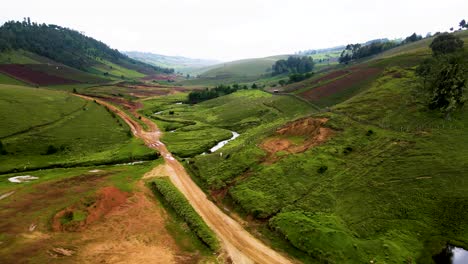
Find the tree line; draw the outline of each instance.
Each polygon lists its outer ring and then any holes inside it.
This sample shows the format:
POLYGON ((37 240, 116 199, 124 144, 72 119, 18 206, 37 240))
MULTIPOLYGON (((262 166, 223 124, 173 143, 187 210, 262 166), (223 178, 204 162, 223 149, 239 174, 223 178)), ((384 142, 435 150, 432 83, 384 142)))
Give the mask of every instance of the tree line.
POLYGON ((39 24, 30 20, 25 18, 23 22, 15 21, 9 21, 3 24, 0 28, 0 52, 20 49, 32 52, 77 69, 85 70, 89 67, 95 65, 97 58, 105 59, 117 64, 133 65, 136 68, 143 68, 158 72, 169 73, 173 73, 174 69, 163 68, 146 64, 140 61, 134 60, 114 49, 112 49, 104 43, 88 37, 77 31, 56 25, 50 24, 39 24))
POLYGON ((300 56, 289 56, 288 59, 284 59, 276 61, 274 65, 272 67, 272 75, 277 75, 286 73, 295 74, 300 74, 310 72, 313 70, 315 64, 312 58, 308 56, 298 57, 300 56))
MULTIPOLYGON (((208 100, 216 98, 221 96, 230 94, 242 89, 245 90, 250 88, 246 85, 233 84, 232 86, 228 85, 219 85, 214 88, 210 89, 207 88, 203 90, 196 90, 189 93, 188 98, 188 103, 193 104, 199 103, 208 100)), ((250 87, 252 89, 256 89, 258 88, 257 84, 253 83, 250 87)))

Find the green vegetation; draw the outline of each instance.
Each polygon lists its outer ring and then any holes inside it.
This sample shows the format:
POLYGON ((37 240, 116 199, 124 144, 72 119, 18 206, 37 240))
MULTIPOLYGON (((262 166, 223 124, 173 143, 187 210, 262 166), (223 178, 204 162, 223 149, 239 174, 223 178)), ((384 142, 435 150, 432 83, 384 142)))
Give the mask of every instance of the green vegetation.
POLYGON ((243 135, 235 142, 242 142, 241 138, 251 141, 251 137, 256 137, 254 130, 267 127, 271 127, 280 122, 284 122, 295 116, 303 115, 312 111, 309 105, 292 97, 284 97, 276 96, 257 90, 241 90, 234 93, 194 105, 176 103, 187 100, 185 95, 166 96, 156 99, 143 101, 145 109, 142 113, 154 119, 160 128, 166 131, 162 139, 172 153, 181 157, 189 157, 206 152, 220 141, 231 138, 232 134, 229 130, 238 132, 243 135))
POLYGON ((216 98, 221 96, 230 94, 239 90, 240 89, 247 89, 247 86, 240 87, 238 84, 234 84, 232 87, 228 85, 227 86, 223 85, 220 85, 214 88, 210 89, 206 88, 205 90, 198 91, 198 90, 190 92, 188 96, 188 103, 193 104, 202 102, 207 100, 216 98))
POLYGON ((459 37, 448 34, 439 34, 433 41, 430 46, 433 52, 433 58, 425 60, 417 69, 417 73, 423 77, 423 86, 428 92, 429 109, 438 109, 445 113, 448 119, 451 113, 463 106, 465 99, 463 94, 467 87, 467 78, 465 69, 468 65, 468 61, 463 52, 463 42, 459 37))
POLYGON ((219 243, 216 236, 213 232, 206 224, 193 208, 188 201, 178 189, 171 183, 169 179, 165 178, 160 178, 154 180, 151 184, 153 191, 158 191, 164 198, 174 209, 178 215, 184 219, 192 231, 207 245, 214 251, 217 251, 219 248, 219 243))
POLYGON ((261 229, 275 246, 279 246, 304 262, 355 263, 370 262, 400 263, 405 262, 430 263, 432 255, 439 252, 447 241, 467 247, 468 236, 466 209, 468 197, 465 191, 467 187, 463 178, 467 171, 464 161, 468 156, 464 148, 454 147, 468 145, 462 132, 468 123, 468 111, 458 112, 451 122, 444 121, 438 114, 426 108, 421 89, 413 71, 399 68, 390 68, 366 91, 333 108, 333 112, 317 115, 329 119, 326 126, 335 130, 335 135, 326 143, 298 154, 287 154, 273 164, 262 164, 265 154, 257 145, 262 141, 243 142, 232 148, 227 147, 223 151, 229 158, 213 155, 196 157, 190 167, 193 173, 210 189, 228 188, 229 195, 225 201, 232 200, 236 208, 249 215, 269 219, 269 229, 261 229), (281 240, 288 240, 296 249, 291 249, 281 240))
POLYGON ((301 57, 294 56, 290 56, 286 59, 284 59, 276 61, 274 65, 272 67, 272 73, 273 75, 277 75, 286 73, 299 74, 307 73, 312 71, 314 67, 314 62, 312 58, 307 56, 301 57))
POLYGON ((123 120, 99 105, 62 92, 17 86, 0 85, 0 105, 2 125, 0 129, 0 137, 4 150, 9 154, 3 156, 0 166, 0 172, 31 170, 37 168, 63 167, 124 162, 143 159, 152 159, 156 157, 154 151, 149 149, 139 140, 132 138, 129 129, 123 120))
POLYGON ((15 79, 7 75, 0 73, 0 84, 17 85, 28 85, 23 82, 15 79))

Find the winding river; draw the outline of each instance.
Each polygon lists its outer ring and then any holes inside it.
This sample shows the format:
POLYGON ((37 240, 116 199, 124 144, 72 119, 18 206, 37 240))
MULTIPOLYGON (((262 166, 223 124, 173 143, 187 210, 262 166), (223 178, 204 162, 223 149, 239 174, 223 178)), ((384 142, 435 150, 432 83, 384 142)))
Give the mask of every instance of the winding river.
POLYGON ((220 142, 216 145, 210 149, 211 154, 212 153, 220 149, 224 146, 229 142, 235 139, 240 136, 240 134, 236 132, 232 131, 231 130, 232 136, 231 138, 220 142))

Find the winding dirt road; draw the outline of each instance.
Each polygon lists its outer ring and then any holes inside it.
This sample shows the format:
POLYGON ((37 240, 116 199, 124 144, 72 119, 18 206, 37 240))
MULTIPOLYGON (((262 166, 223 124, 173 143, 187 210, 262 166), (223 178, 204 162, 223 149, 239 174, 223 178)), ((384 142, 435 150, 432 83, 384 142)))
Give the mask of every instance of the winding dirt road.
POLYGON ((135 136, 142 139, 148 147, 158 150, 166 162, 167 171, 172 182, 185 196, 211 229, 216 233, 221 243, 223 248, 233 263, 240 264, 260 263, 273 264, 293 263, 294 262, 268 247, 249 233, 237 222, 225 214, 213 203, 208 199, 206 195, 190 177, 183 166, 173 157, 164 144, 160 141, 161 133, 155 123, 144 117, 140 118, 148 127, 150 131, 145 131, 140 124, 128 116, 125 112, 105 101, 82 95, 76 95, 87 100, 94 100, 100 104, 104 105, 124 119, 131 129, 135 136))

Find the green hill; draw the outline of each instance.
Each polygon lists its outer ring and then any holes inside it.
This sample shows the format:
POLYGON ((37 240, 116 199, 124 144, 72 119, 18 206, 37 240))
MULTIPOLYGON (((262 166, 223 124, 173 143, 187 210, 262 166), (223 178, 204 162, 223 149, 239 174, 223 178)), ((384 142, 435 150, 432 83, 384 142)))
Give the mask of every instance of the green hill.
MULTIPOLYGON (((43 84, 34 80, 43 79, 48 77, 22 78, 24 75, 35 75, 29 70, 42 72, 46 74, 81 82, 95 83, 106 82, 110 80, 131 79, 141 78, 147 75, 162 73, 172 73, 174 70, 147 64, 130 58, 105 44, 90 37, 84 35, 77 31, 55 25, 37 24, 26 20, 22 22, 9 21, 0 26, 0 64, 6 65, 11 64, 31 65, 35 64, 34 69, 28 69, 28 72, 18 73, 18 69, 2 70, 3 73, 33 84, 43 84), (57 68, 67 69, 65 75, 53 70, 57 68)), ((55 79, 51 84, 66 83, 55 79)))
POLYGON ((167 68, 171 68, 178 72, 186 74, 196 74, 204 68, 212 65, 219 64, 219 61, 211 60, 199 59, 195 59, 179 56, 169 56, 151 53, 145 52, 130 51, 132 52, 123 52, 131 58, 156 66, 161 67, 167 68))
MULTIPOLYGON (((236 126, 242 132, 240 137, 223 147, 222 154, 196 155, 188 160, 188 167, 192 175, 214 200, 248 219, 252 228, 261 233, 261 237, 277 249, 283 250, 305 263, 427 263, 433 263, 432 256, 441 252, 447 244, 468 248, 468 192, 467 140, 468 112, 466 106, 449 121, 438 112, 427 109, 419 78, 415 76, 415 66, 428 56, 428 39, 401 47, 399 51, 358 63, 315 77, 318 82, 291 90, 289 95, 274 95, 261 105, 257 100, 257 106, 275 106, 278 121, 265 124, 257 121, 256 117, 271 116, 267 110, 245 116, 242 114, 251 101, 237 93, 204 102, 196 107, 178 109, 176 105, 168 105, 175 113, 175 117, 190 120, 201 118, 211 125, 232 129, 236 128, 233 124, 254 122, 252 126, 236 126), (296 105, 302 108, 304 101, 312 102, 321 112, 309 116, 304 108, 296 115, 289 115, 287 110, 296 105), (302 95, 307 91, 313 91, 323 86, 321 96, 311 97, 302 95), (277 98, 292 99, 284 105, 277 98), (227 106, 219 109, 221 101, 227 106), (299 104, 294 98, 302 98, 299 104)), ((166 139, 169 146, 177 141, 182 151, 191 147, 192 141, 183 141, 170 134, 166 139)), ((165 126, 177 122, 164 115, 165 126)), ((179 135, 188 131, 182 124, 179 135)))

